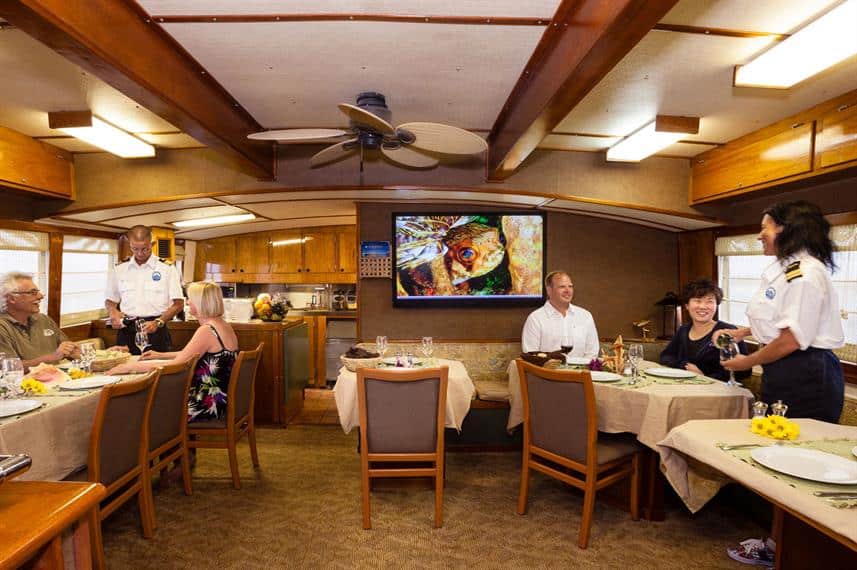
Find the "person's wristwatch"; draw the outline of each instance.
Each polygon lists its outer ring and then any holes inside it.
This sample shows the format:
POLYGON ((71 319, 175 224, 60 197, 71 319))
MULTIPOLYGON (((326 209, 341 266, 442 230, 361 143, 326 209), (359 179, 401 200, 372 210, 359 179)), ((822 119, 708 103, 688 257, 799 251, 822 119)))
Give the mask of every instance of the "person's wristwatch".
POLYGON ((159 318, 158 317, 155 321, 157 325, 158 328, 163 328, 165 325, 165 323, 163 319, 159 318))

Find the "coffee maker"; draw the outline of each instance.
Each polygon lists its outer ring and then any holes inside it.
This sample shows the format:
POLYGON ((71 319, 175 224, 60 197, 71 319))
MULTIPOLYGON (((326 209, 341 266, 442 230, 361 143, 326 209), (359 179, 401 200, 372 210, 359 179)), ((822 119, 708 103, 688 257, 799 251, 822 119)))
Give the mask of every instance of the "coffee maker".
POLYGON ((347 310, 347 299, 345 290, 338 289, 333 291, 333 295, 332 310, 347 310))

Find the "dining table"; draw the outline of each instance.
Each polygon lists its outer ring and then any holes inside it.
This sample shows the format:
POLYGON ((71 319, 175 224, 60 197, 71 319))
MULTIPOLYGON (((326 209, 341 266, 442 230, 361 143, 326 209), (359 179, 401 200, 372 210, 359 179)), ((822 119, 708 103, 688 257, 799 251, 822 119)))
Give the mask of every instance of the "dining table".
MULTIPOLYGON (((455 360, 436 358, 420 361, 421 366, 433 368, 446 366, 448 370, 447 396, 445 410, 445 427, 460 430, 465 417, 469 411, 472 400, 475 394, 475 386, 462 362, 455 360)), ((353 429, 359 426, 359 413, 357 389, 357 374, 343 366, 340 370, 333 391, 341 426, 345 433, 349 433, 353 429)), ((387 370, 396 370, 395 366, 383 368, 387 370)))
POLYGON ((857 560, 857 480, 851 479, 857 469, 857 427, 833 424, 812 419, 798 418, 793 420, 800 428, 799 436, 791 441, 780 441, 750 432, 750 419, 731 419, 690 421, 675 428, 658 444, 666 477, 691 512, 698 512, 727 483, 736 482, 767 499, 774 507, 773 537, 777 544, 777 567, 841 567, 831 558, 838 551, 852 568, 857 560), (823 465, 821 470, 812 469, 820 461, 829 461, 833 455, 833 461, 823 465), (787 460, 771 461, 772 453, 787 460), (810 452, 812 460, 808 462, 806 450, 810 452))
MULTIPOLYGON (((32 461, 31 468, 17 479, 24 480, 58 481, 86 465, 91 430, 100 398, 101 388, 82 390, 62 390, 57 383, 46 385, 47 390, 44 394, 26 395, 18 399, 34 400, 41 405, 37 409, 18 415, 0 418, 0 454, 14 454, 23 453, 29 455, 32 461)), ((119 378, 125 379, 135 375, 126 375, 119 378)))

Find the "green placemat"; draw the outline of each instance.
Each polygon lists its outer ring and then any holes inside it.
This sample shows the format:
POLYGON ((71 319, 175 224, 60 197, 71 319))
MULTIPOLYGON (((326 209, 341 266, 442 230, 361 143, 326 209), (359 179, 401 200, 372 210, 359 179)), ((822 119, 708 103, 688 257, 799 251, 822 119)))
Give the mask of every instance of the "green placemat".
MULTIPOLYGON (((826 504, 838 508, 857 508, 857 496, 853 499, 829 499, 813 495, 814 492, 822 492, 857 493, 857 485, 842 485, 822 483, 791 476, 765 467, 752 459, 751 454, 754 448, 727 449, 718 444, 724 452, 728 453, 750 465, 765 472, 771 476, 787 483, 792 487, 812 496, 826 504)), ((857 461, 850 450, 857 445, 857 440, 842 438, 838 439, 828 439, 798 442, 783 442, 782 445, 822 451, 857 461)), ((755 447, 763 447, 776 443, 773 439, 770 444, 761 444, 755 447)))

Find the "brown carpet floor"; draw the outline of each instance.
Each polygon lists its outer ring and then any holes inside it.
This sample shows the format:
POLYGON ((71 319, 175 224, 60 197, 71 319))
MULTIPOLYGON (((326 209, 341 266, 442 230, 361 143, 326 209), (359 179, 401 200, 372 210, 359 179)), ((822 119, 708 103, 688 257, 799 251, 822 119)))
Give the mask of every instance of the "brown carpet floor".
POLYGON ((747 537, 764 535, 766 531, 725 501, 717 500, 693 517, 680 505, 669 502, 666 522, 631 521, 628 514, 598 501, 588 550, 575 547, 582 502, 582 493, 534 473, 528 515, 519 516, 515 513, 519 481, 520 453, 449 453, 443 529, 432 529, 433 492, 427 487, 385 489, 372 493, 372 531, 361 530, 359 468, 355 434, 344 435, 338 426, 291 425, 286 429, 259 429, 261 469, 253 471, 246 442, 239 447, 243 490, 231 489, 226 451, 200 449, 194 475, 194 495, 184 497, 178 483, 154 494, 158 526, 154 540, 142 539, 135 502, 121 509, 104 522, 104 544, 109 568, 455 568, 459 567, 494 568, 743 568, 726 557, 725 547, 747 537))

